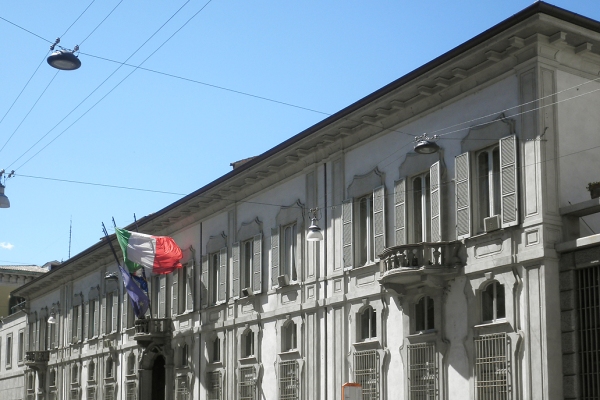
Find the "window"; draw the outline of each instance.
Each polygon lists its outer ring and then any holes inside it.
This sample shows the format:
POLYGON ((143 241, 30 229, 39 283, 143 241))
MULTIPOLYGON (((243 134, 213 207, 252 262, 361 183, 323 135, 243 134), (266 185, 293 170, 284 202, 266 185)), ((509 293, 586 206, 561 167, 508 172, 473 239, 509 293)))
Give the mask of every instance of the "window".
POLYGON ((505 308, 505 299, 504 286, 495 281, 486 286, 486 287, 481 294, 482 318, 482 322, 493 322, 506 317, 505 308))
POLYGON ((598 299, 600 299, 600 266, 591 266, 593 267, 580 268, 576 270, 577 278, 577 309, 579 317, 579 326, 578 331, 572 334, 578 334, 579 342, 579 361, 577 365, 580 371, 579 375, 581 378, 581 399, 590 399, 599 398, 600 393, 598 360, 600 360, 600 346, 598 346, 598 341, 600 326, 600 320, 598 317, 598 299))
POLYGON ((431 188, 430 175, 429 172, 415 177, 412 180, 412 221, 410 221, 411 228, 411 243, 430 242, 431 240, 431 188))
POLYGON ((24 357, 24 330, 20 330, 18 333, 18 362, 22 364, 24 357))
POLYGON ((421 343, 408 345, 409 369, 409 398, 417 400, 424 399, 437 399, 439 391, 438 384, 438 373, 437 360, 435 348, 435 343, 421 343))
POLYGON ((415 306, 415 331, 418 332, 430 330, 435 329, 434 322, 434 301, 428 296, 424 296, 419 300, 415 306))
POLYGON ((117 325, 118 313, 118 294, 115 290, 110 292, 106 293, 105 300, 106 303, 105 308, 105 333, 109 334, 117 331, 118 327, 117 325))
POLYGON ((109 356, 106 361, 105 368, 105 378, 107 379, 112 378, 114 377, 114 373, 113 368, 114 368, 114 364, 113 360, 111 356, 109 356))
POLYGON ((71 326, 71 331, 72 343, 78 343, 81 331, 80 309, 80 305, 74 305, 72 309, 71 326))
POLYGON ((369 195, 361 198, 357 201, 358 208, 356 218, 358 222, 358 228, 356 232, 357 242, 356 250, 357 252, 356 257, 358 260, 360 266, 374 260, 373 249, 373 195, 369 195))
POLYGON ((219 362, 221 361, 220 352, 221 343, 220 338, 217 337, 213 340, 212 345, 212 350, 211 361, 214 363, 219 362))
POLYGON ((12 359, 12 334, 8 334, 6 340, 6 368, 10 368, 11 367, 12 359))
POLYGON ((379 400, 379 388, 380 372, 379 353, 375 350, 367 350, 363 351, 358 351, 354 353, 354 381, 360 384, 362 388, 362 400, 379 400))
POLYGON ((188 346, 187 344, 183 344, 182 348, 181 346, 180 359, 180 366, 183 367, 187 367, 188 365, 188 346))
POLYGON ((137 386, 136 382, 130 381, 126 383, 126 400, 137 400, 137 386))
POLYGON ((283 351, 291 351, 297 349, 297 327, 294 322, 290 321, 288 324, 284 325, 283 332, 283 351))
POLYGON ((483 233, 484 229, 483 220, 488 217, 496 215, 500 215, 500 160, 499 147, 497 146, 478 152, 476 156, 477 170, 477 180, 478 200, 477 204, 478 220, 478 231, 483 233))
POLYGON ((242 357, 245 358, 254 356, 254 332, 251 330, 247 330, 242 336, 242 357))
POLYGON ((96 387, 94 386, 89 386, 87 389, 87 393, 86 400, 95 400, 96 398, 96 387))
POLYGON ((360 339, 364 340, 376 338, 377 336, 376 311, 369 305, 362 313, 360 317, 360 339))
POLYGON ((191 297, 192 297, 191 293, 193 276, 192 271, 192 262, 183 265, 183 267, 173 272, 172 287, 172 315, 180 315, 191 309, 191 297))
POLYGON ((115 400, 115 385, 111 384, 112 385, 105 385, 104 388, 104 400, 115 400))
POLYGON ((216 252, 209 255, 210 271, 209 273, 210 277, 209 294, 210 292, 210 304, 215 305, 218 301, 218 291, 220 279, 219 277, 220 273, 220 252, 216 252))
POLYGON ((88 316, 88 338, 93 338, 97 335, 96 330, 96 300, 94 299, 90 299, 88 305, 89 309, 88 316))
POLYGON ((79 389, 77 388, 72 388, 70 391, 70 400, 79 400, 79 389))
POLYGON ((293 361, 283 361, 279 363, 279 400, 295 400, 299 399, 299 366, 298 361, 291 360, 293 361))
POLYGON ((509 360, 508 358, 510 341, 506 333, 484 335, 475 339, 475 383, 477 400, 506 400, 510 398, 510 377, 511 373, 509 360))
POLYGON ((222 375, 220 371, 213 371, 207 373, 207 400, 222 400, 222 384, 221 386, 222 379, 222 375))
POLYGON ((49 378, 49 386, 52 387, 56 387, 56 371, 55 369, 51 369, 50 371, 49 378))
POLYGON ((152 306, 153 313, 155 318, 166 318, 166 275, 152 276, 152 285, 151 292, 153 292, 152 296, 152 306))
POLYGON ((297 280, 296 262, 297 242, 297 224, 294 223, 283 227, 283 245, 281 257, 281 268, 280 275, 287 275, 292 282, 297 280))
POLYGON ((95 381, 95 364, 93 361, 90 361, 89 365, 88 363, 88 381, 95 381))
POLYGON ((515 134, 501 139, 485 149, 476 151, 471 155, 468 151, 455 157, 456 231, 457 239, 462 239, 470 236, 473 229, 476 233, 484 233, 497 229, 518 225, 517 141, 515 134))
POLYGON ((176 393, 176 400, 187 400, 190 398, 190 394, 188 384, 188 380, 187 376, 178 376, 176 382, 177 386, 176 393))
POLYGON ((253 240, 248 240, 243 242, 242 241, 241 275, 241 288, 251 288, 252 284, 251 279, 253 267, 253 240))
POLYGON ((134 353, 133 352, 129 354, 127 364, 127 374, 130 375, 135 375, 136 357, 134 353))
POLYGON ((71 369, 71 383, 74 384, 78 384, 79 382, 79 369, 77 364, 74 364, 71 369))
POLYGON ((244 367, 240 368, 239 385, 239 400, 256 400, 256 376, 255 367, 251 366, 249 367, 244 367))

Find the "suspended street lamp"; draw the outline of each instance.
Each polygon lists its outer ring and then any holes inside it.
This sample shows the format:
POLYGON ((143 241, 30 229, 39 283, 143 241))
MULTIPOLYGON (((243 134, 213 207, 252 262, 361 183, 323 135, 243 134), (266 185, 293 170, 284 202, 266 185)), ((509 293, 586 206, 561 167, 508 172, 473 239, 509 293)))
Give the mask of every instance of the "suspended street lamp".
POLYGON ((306 236, 306 241, 322 241, 323 237, 321 229, 317 224, 317 220, 318 220, 317 216, 318 208, 314 208, 309 210, 309 217, 312 221, 311 225, 308 229, 308 232, 306 236))
POLYGON ((60 70, 76 70, 81 66, 81 62, 75 54, 73 54, 79 50, 79 47, 77 44, 73 50, 66 49, 61 47, 61 49, 54 51, 56 46, 60 43, 60 38, 57 38, 55 42, 50 46, 50 50, 54 52, 47 58, 48 64, 53 67, 60 70))
POLYGON ((414 148, 415 152, 419 154, 430 154, 435 153, 439 150, 439 146, 433 141, 439 137, 436 135, 429 137, 425 134, 422 135, 415 138, 416 144, 414 148))
POLYGON ((7 178, 2 179, 5 172, 4 168, 3 170, 0 170, 0 208, 9 208, 10 206, 10 202, 8 198, 4 193, 6 179, 11 177, 14 175, 14 171, 13 171, 9 174, 7 178), (4 180, 4 185, 3 183, 4 180))

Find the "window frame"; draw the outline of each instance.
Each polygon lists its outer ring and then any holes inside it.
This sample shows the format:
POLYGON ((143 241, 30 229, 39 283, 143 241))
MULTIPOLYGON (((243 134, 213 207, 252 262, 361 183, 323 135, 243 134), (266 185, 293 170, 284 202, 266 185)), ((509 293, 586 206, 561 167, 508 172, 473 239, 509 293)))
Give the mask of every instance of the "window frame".
POLYGON ((371 305, 368 305, 362 309, 359 314, 358 325, 358 331, 357 336, 360 342, 370 341, 378 339, 377 312, 371 305), (366 323, 366 336, 365 333, 365 321, 366 323))
POLYGON ((220 255, 220 251, 216 251, 208 254, 209 272, 208 270, 209 278, 208 292, 209 294, 209 306, 213 306, 219 304, 218 291, 219 293, 220 273, 221 264, 220 255))
POLYGON ((506 312, 506 289, 505 285, 496 280, 487 283, 480 291, 480 302, 481 310, 480 319, 482 323, 486 324, 506 321, 507 317, 506 312), (486 301, 486 294, 489 288, 492 288, 491 301, 489 304, 490 311, 487 310, 486 304, 483 303, 486 301), (491 310, 491 319, 486 318, 491 310), (498 285, 503 289, 500 293, 498 290, 498 285), (499 297, 501 297, 502 302, 499 302, 499 297), (502 315, 498 316, 501 309, 502 315))
POLYGON ((436 314, 435 307, 435 300, 431 296, 427 295, 423 295, 417 299, 414 303, 413 307, 414 313, 414 321, 413 332, 416 333, 434 331, 436 330, 435 315, 436 314), (419 321, 420 320, 419 315, 423 315, 423 324, 421 328, 419 321), (419 309, 421 304, 423 304, 422 309, 419 309), (431 304, 431 311, 430 308, 430 302, 431 304), (429 326, 431 322, 431 326, 429 326))
POLYGON ((242 291, 245 289, 252 289, 252 285, 253 263, 253 250, 254 244, 252 238, 240 242, 240 297, 242 297, 242 291))
POLYGON ((13 340, 13 336, 12 332, 6 335, 5 357, 5 368, 8 369, 12 368, 12 354, 13 340))
POLYGON ((473 202, 472 200, 474 218, 476 222, 474 227, 477 233, 485 233, 484 223, 484 219, 489 217, 500 216, 502 212, 501 207, 500 170, 500 144, 497 143, 475 152, 473 159, 473 173, 474 179, 473 202), (483 155, 487 156, 485 176, 482 175, 480 159, 483 155), (487 187, 486 193, 483 193, 484 187, 487 187))
POLYGON ((408 243, 415 244, 413 243, 432 242, 431 205, 431 172, 428 170, 419 174, 410 177, 411 186, 409 192, 410 194, 408 204, 408 225, 410 228, 408 232, 408 243), (420 179, 419 192, 415 189, 414 184, 417 179, 420 179), (417 204, 420 211, 420 218, 417 218, 417 204), (419 198, 417 203, 416 194, 419 193, 419 198), (416 231, 418 224, 419 234, 416 231), (429 180, 429 185, 426 184, 429 180))
POLYGON ((292 319, 290 321, 284 324, 282 328, 282 352, 287 352, 298 351, 298 326, 292 319))

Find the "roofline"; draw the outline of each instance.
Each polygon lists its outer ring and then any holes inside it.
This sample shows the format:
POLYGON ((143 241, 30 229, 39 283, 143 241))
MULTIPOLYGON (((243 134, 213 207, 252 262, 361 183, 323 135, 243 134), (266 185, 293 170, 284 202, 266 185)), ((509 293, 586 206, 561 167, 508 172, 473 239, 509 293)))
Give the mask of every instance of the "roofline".
MULTIPOLYGON (((327 126, 345 117, 375 100, 384 96, 402 86, 453 59, 512 27, 537 14, 545 14, 596 32, 600 33, 600 22, 542 1, 538 1, 465 42, 379 89, 295 135, 242 165, 156 212, 144 217, 137 221, 137 226, 144 225, 176 208, 190 200, 238 175, 327 126)), ((104 246, 107 242, 103 239, 97 243, 64 262, 59 266, 42 275, 42 278, 49 276, 104 246)), ((37 278, 16 289, 13 293, 25 288, 37 280, 37 278)), ((135 222, 125 227, 127 229, 132 229, 136 227, 135 222)), ((112 241, 115 237, 114 233, 108 237, 112 241)))

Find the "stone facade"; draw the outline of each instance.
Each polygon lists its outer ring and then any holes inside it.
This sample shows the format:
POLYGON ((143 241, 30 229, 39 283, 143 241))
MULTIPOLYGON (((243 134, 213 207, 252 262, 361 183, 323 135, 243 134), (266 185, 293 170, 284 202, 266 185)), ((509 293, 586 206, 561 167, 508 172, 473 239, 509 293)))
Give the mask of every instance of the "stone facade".
POLYGON ((28 376, 35 376, 37 398, 172 399, 339 399, 345 382, 360 382, 364 399, 552 399, 564 392, 568 399, 579 391, 577 326, 573 264, 565 261, 580 245, 597 246, 600 221, 593 214, 582 222, 578 212, 564 207, 584 203, 587 183, 598 179, 600 152, 598 144, 600 71, 600 24, 539 2, 504 22, 246 163, 194 193, 138 222, 140 232, 172 236, 185 251, 184 268, 174 273, 150 278, 151 318, 135 321, 121 285, 103 278, 118 269, 105 239, 65 262, 62 266, 13 292, 27 300, 28 376), (424 155, 414 152, 415 136, 422 132, 438 135, 439 152, 424 155), (322 229, 323 241, 305 241, 307 229, 315 221, 322 229), (58 322, 51 326, 46 322, 51 315, 58 322))

